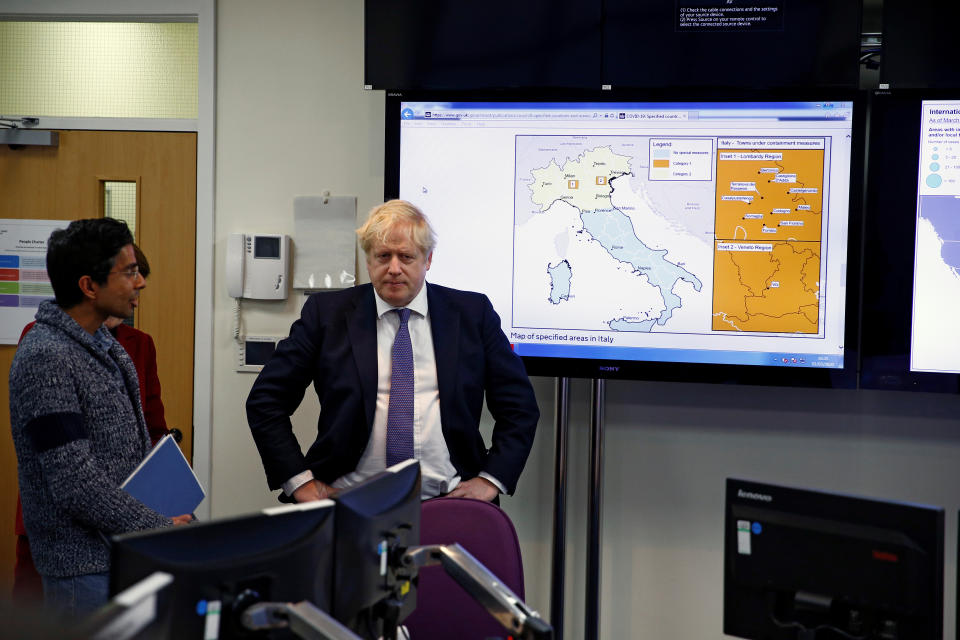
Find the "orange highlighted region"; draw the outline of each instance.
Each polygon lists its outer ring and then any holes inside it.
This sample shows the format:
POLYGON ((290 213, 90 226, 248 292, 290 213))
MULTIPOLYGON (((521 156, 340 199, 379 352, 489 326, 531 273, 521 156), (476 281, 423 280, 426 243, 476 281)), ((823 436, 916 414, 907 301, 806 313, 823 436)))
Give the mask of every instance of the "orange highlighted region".
POLYGON ((579 187, 579 180, 568 180, 568 188, 571 189, 578 189, 579 187))
POLYGON ((772 243, 716 241, 715 247, 713 317, 712 328, 717 331, 737 331, 816 334, 819 330, 820 242, 776 242, 772 243))
POLYGON ((717 148, 717 181, 715 231, 717 238, 736 240, 771 241, 780 240, 821 241, 824 157, 824 149, 739 149, 717 148))
POLYGON ((653 168, 669 168, 669 159, 653 159, 653 168))

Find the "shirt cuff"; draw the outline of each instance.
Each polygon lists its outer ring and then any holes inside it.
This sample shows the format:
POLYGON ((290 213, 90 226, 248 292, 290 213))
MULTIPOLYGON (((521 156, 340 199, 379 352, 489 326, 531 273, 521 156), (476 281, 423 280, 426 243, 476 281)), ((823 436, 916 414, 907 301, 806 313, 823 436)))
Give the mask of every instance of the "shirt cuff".
POLYGON ((314 480, 314 476, 311 470, 308 469, 292 477, 282 485, 282 489, 287 496, 292 496, 297 489, 308 482, 314 480))
POLYGON ((506 494, 507 491, 504 485, 498 480, 489 474, 485 472, 480 472, 479 477, 483 478, 491 482, 498 489, 501 494, 506 494))

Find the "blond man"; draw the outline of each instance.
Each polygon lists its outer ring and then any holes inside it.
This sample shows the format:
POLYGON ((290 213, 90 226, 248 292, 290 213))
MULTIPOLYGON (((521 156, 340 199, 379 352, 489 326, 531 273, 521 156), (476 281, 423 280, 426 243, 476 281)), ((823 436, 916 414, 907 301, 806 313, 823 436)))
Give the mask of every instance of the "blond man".
POLYGON ((371 283, 340 291, 314 294, 258 378, 246 402, 248 422, 259 451, 271 489, 283 489, 282 500, 306 501, 319 499, 363 481, 401 459, 413 457, 421 462, 423 498, 445 495, 493 501, 503 492, 512 495, 531 448, 539 415, 536 399, 521 360, 514 354, 500 326, 500 320, 486 296, 426 283, 437 239, 425 215, 410 202, 392 200, 374 208, 358 233, 371 283), (316 440, 304 455, 295 437, 289 420, 312 383, 321 404, 316 440), (489 448, 478 431, 484 396, 495 423, 489 448))

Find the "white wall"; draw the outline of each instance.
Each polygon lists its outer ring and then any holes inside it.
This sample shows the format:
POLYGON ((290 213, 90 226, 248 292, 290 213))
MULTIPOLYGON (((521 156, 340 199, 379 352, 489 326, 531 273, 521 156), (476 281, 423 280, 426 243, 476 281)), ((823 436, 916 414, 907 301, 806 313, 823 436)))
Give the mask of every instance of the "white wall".
MULTIPOLYGON (((927 394, 889 393, 665 383, 611 382, 607 387, 605 446, 601 638, 722 638, 722 550, 724 479, 730 477, 938 505, 946 507, 945 638, 954 638, 957 513, 960 502, 960 397, 927 394)), ((583 636, 583 595, 586 533, 589 397, 588 381, 574 381, 571 401, 570 480, 566 638, 583 636)), ((548 602, 549 593, 535 596, 548 602)), ((542 508, 537 518, 549 517, 542 508)), ((542 395, 541 406, 550 401, 542 395)))
MULTIPOLYGON (((224 265, 226 237, 232 232, 293 233, 293 198, 330 190, 333 195, 357 195, 360 215, 382 200, 383 164, 383 94, 362 89, 362 3, 344 0, 338 2, 292 1, 277 3, 232 0, 218 5, 216 226, 215 265, 224 265)), ((233 302, 226 293, 222 270, 218 267, 214 291, 214 414, 211 451, 211 510, 214 517, 275 505, 275 496, 268 492, 262 468, 246 423, 244 402, 255 375, 235 372, 236 348, 232 338, 233 302)), ((243 316, 246 332, 251 335, 286 335, 302 304, 301 296, 293 295, 284 303, 244 301, 243 316)), ((319 409, 313 394, 295 419, 299 433, 308 433, 319 409)))
MULTIPOLYGON (((954 635, 956 516, 960 503, 960 397, 954 396, 626 382, 608 384, 601 636, 681 639, 721 638, 723 480, 729 476, 937 504, 947 507, 946 638, 954 635)), ((382 197, 383 135, 383 93, 362 90, 362 3, 355 0, 309 0, 267 3, 250 0, 228 0, 218 4, 216 227, 215 265, 222 265, 226 235, 233 231, 292 232, 292 198, 329 189, 335 194, 358 196, 361 216, 382 197)), ((214 375, 211 508, 216 517, 274 504, 246 425, 243 404, 254 376, 233 372, 232 307, 219 269, 215 285, 213 365, 214 375)), ((525 558, 528 602, 545 614, 549 610, 553 443, 553 380, 534 379, 543 417, 533 454, 515 496, 503 502, 517 526, 525 558)), ((573 381, 571 421, 566 638, 582 637, 587 479, 588 383, 573 381)), ((245 303, 244 317, 249 334, 285 334, 301 303, 294 300, 279 304, 245 303)), ((302 444, 308 444, 318 408, 310 390, 295 420, 302 444)))

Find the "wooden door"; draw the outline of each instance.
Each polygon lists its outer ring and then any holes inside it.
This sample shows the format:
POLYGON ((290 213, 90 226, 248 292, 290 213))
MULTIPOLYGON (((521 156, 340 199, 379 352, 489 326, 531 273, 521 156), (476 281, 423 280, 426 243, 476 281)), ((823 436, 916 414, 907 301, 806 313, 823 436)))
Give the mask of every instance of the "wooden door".
MULTIPOLYGON (((192 444, 196 198, 196 133, 61 131, 58 148, 30 147, 14 150, 0 145, 0 218, 73 219, 103 216, 104 181, 136 182, 136 240, 150 261, 151 271, 135 320, 136 327, 152 335, 157 347, 158 367, 167 426, 180 429, 184 435, 181 447, 189 460, 192 456, 192 444)), ((0 492, 0 599, 8 595, 12 582, 15 542, 13 526, 17 493, 16 460, 10 429, 8 375, 16 347, 0 345, 0 492)))

